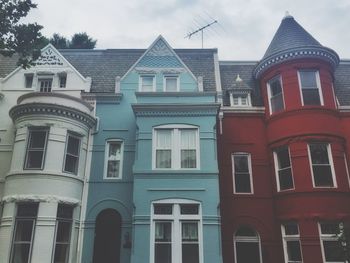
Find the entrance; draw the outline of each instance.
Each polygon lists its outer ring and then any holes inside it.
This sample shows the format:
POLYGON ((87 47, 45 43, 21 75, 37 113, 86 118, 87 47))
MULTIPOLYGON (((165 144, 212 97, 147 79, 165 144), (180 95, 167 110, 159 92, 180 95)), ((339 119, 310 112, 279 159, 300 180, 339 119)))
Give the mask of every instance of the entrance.
POLYGON ((120 214, 116 211, 112 209, 106 209, 99 213, 96 219, 95 228, 94 250, 93 257, 93 263, 120 263, 121 232, 121 218, 120 214))

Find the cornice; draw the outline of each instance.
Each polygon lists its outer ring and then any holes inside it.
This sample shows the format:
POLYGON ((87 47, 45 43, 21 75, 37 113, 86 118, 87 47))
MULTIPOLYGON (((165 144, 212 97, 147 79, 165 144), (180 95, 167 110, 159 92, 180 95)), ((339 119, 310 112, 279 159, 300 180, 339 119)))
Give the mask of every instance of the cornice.
POLYGON ((138 97, 198 97, 215 96, 216 94, 217 93, 212 91, 210 92, 204 92, 196 91, 194 92, 135 92, 135 95, 138 97))
POLYGON ((224 113, 244 113, 251 114, 249 113, 265 114, 265 107, 230 107, 224 106, 226 107, 221 107, 220 110, 221 111, 224 113))
POLYGON ((119 104, 123 97, 123 94, 121 93, 113 93, 101 92, 99 93, 84 93, 82 94, 82 98, 89 100, 95 100, 99 103, 115 103, 119 104))
POLYGON ((186 116, 190 117, 197 116, 212 116, 217 114, 220 104, 216 103, 212 103, 210 104, 132 104, 133 110, 136 116, 186 116))
POLYGON ((61 105, 45 103, 25 103, 27 104, 22 104, 14 106, 10 111, 9 114, 14 121, 23 116, 34 115, 49 115, 60 116, 74 120, 84 124, 91 129, 96 123, 96 119, 92 116, 88 114, 73 108, 61 105))
POLYGON ((334 70, 338 64, 340 60, 338 55, 331 49, 324 47, 312 46, 310 47, 303 47, 288 49, 282 51, 272 55, 262 60, 258 64, 255 68, 253 73, 254 77, 258 79, 265 71, 274 66, 284 62, 296 59, 306 58, 310 59, 311 58, 317 58, 325 61, 331 64, 334 70))

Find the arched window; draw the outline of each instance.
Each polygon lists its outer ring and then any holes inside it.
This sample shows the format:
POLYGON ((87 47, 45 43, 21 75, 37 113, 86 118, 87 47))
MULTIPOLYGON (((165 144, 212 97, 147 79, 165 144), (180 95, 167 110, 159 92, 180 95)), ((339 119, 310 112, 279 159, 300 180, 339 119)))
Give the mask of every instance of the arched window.
POLYGON ((255 230, 250 228, 251 227, 241 226, 236 232, 234 236, 234 247, 235 259, 235 263, 262 263, 260 238, 258 234, 255 230))

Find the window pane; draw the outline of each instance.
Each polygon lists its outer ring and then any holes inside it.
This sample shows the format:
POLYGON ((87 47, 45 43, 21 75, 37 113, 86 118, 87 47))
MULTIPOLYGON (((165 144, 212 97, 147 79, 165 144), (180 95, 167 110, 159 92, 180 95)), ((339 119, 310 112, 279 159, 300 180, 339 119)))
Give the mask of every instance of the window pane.
POLYGON ((171 148, 172 132, 172 130, 160 129, 156 131, 157 138, 156 143, 156 147, 163 148, 164 150, 164 148, 168 149, 171 148))
POLYGON ((269 82, 270 93, 271 113, 277 112, 278 111, 284 109, 283 95, 282 91, 282 87, 280 79, 280 77, 276 77, 278 78, 275 78, 269 82))
POLYGON ((294 188, 293 178, 292 177, 291 168, 286 168, 288 169, 280 170, 278 173, 279 178, 280 190, 283 190, 290 189, 294 188))
POLYGON ((68 262, 69 244, 56 244, 55 248, 54 263, 64 263, 68 262))
POLYGON ((109 148, 108 159, 111 160, 120 160, 121 150, 121 144, 119 143, 113 142, 109 142, 109 148))
POLYGON ((192 149, 196 147, 196 130, 192 129, 183 129, 179 131, 181 132, 181 148, 184 149, 192 149))
POLYGON ((51 92, 52 83, 52 79, 41 79, 39 80, 40 92, 51 92))
POLYGON ((322 223, 320 224, 321 228, 321 233, 323 234, 334 235, 339 232, 339 224, 337 223, 322 223))
POLYGON ((324 252, 325 254, 325 258, 327 262, 344 262, 343 255, 343 251, 338 241, 323 241, 324 252))
POLYGON ((17 217, 35 217, 37 216, 38 208, 38 203, 19 203, 17 206, 17 217))
POLYGON ((283 168, 290 167, 290 159, 289 154, 288 147, 282 147, 276 151, 277 155, 278 163, 278 168, 282 169, 283 168))
POLYGON ((171 244, 155 244, 155 263, 171 263, 171 244))
POLYGON ((56 242, 68 242, 68 244, 70 239, 71 225, 71 221, 66 221, 68 222, 62 221, 58 221, 57 231, 56 238, 56 242))
POLYGON ((165 81, 166 83, 166 85, 165 90, 168 91, 177 91, 177 78, 175 77, 166 77, 165 81))
POLYGON ((260 254, 259 243, 257 242, 236 242, 236 252, 237 262, 235 263, 260 263, 260 254))
POLYGON ((64 171, 69 172, 76 174, 77 174, 78 162, 78 157, 66 154, 65 166, 64 171))
POLYGON ((195 244, 182 244, 182 263, 199 263, 199 246, 196 242, 195 244))
POLYGON ((316 75, 316 71, 299 71, 301 84, 303 89, 308 88, 312 88, 316 89, 317 88, 316 75))
POLYGON ((37 151, 28 151, 27 156, 26 168, 42 168, 43 156, 44 152, 39 150, 40 151, 36 150, 37 151))
POLYGON ((155 77, 151 76, 143 76, 142 79, 142 91, 153 91, 153 78, 155 77))
POLYGON ((311 154, 312 164, 329 164, 328 153, 327 144, 310 144, 310 150, 311 154))
POLYGON ((80 139, 77 138, 72 136, 68 136, 68 140, 67 153, 71 153, 70 154, 78 156, 79 155, 79 151, 80 139))
POLYGON ((13 248, 12 263, 27 263, 29 262, 30 244, 14 244, 13 248))
POLYGON ((25 77, 25 87, 28 88, 32 88, 33 78, 33 74, 27 74, 25 77))
POLYGON ((60 204, 58 205, 57 214, 57 218, 71 219, 73 216, 73 207, 69 205, 60 204))
POLYGON ((180 206, 181 214, 187 215, 190 214, 198 214, 199 212, 199 205, 197 204, 181 204, 180 206))
POLYGON ((244 172, 245 172, 249 173, 248 162, 248 156, 246 155, 235 155, 234 158, 234 167, 235 173, 244 172))
POLYGON ((284 224, 285 235, 299 235, 299 231, 298 226, 296 223, 287 223, 289 224, 284 224))
POLYGON ((120 161, 113 161, 109 160, 107 164, 107 177, 110 178, 114 178, 119 177, 119 171, 120 161))
POLYGON ((181 168, 196 168, 196 150, 181 150, 181 168))
POLYGON ((155 225, 155 241, 158 242, 171 242, 171 223, 169 222, 156 222, 155 225))
POLYGON ((334 185, 333 181, 331 168, 330 165, 313 165, 313 170, 314 180, 315 186, 324 186, 333 187, 334 185))
POLYGON ((30 133, 30 138, 29 147, 32 149, 43 149, 45 146, 47 131, 45 130, 31 130, 30 133))
POLYGON ((236 232, 236 237, 256 237, 258 239, 257 233, 252 229, 248 227, 243 226, 239 228, 236 232))
POLYGON ((250 175, 249 173, 235 173, 235 191, 238 193, 249 193, 251 192, 250 175))
POLYGON ((154 204, 154 214, 160 214, 167 215, 172 214, 172 210, 173 206, 172 204, 154 204))
POLYGON ((185 222, 187 223, 182 223, 182 241, 188 241, 192 242, 194 241, 198 242, 198 224, 195 222, 188 222, 190 223, 185 222))
POLYGON ((171 168, 171 150, 156 150, 156 168, 171 168))
POLYGON ((297 262, 301 262, 302 258, 301 256, 300 243, 299 241, 287 241, 287 248, 288 260, 290 261, 297 262))
POLYGON ((16 230, 15 237, 15 241, 25 241, 30 242, 32 238, 32 232, 34 223, 34 219, 18 219, 16 223, 16 230))
POLYGON ((302 90, 303 98, 304 105, 321 105, 320 97, 319 94, 319 90, 317 89, 304 89, 302 90))
POLYGON ((60 83, 60 88, 65 88, 66 87, 66 83, 67 77, 66 75, 62 75, 59 77, 60 83))
POLYGON ((284 106, 283 97, 282 93, 279 94, 272 97, 271 98, 271 112, 273 113, 284 109, 284 106))

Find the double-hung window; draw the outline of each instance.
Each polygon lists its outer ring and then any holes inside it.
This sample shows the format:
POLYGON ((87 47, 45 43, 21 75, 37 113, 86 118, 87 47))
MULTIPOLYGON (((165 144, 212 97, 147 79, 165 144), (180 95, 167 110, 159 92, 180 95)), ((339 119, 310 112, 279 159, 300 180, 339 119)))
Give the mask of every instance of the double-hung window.
POLYGON ((319 76, 319 72, 316 70, 301 70, 299 71, 298 72, 299 82, 301 93, 302 101, 303 105, 323 105, 323 100, 319 76))
POLYGON ((104 166, 105 174, 105 178, 114 179, 120 179, 122 175, 122 164, 123 146, 122 141, 116 140, 109 140, 106 145, 105 158, 105 168, 104 166))
POLYGON ((48 131, 50 130, 43 128, 29 128, 28 139, 24 169, 43 169, 46 150, 47 145, 48 131))
POLYGON ((33 73, 28 73, 30 74, 25 74, 25 88, 32 88, 34 75, 33 73))
POLYGON ((63 171, 66 172, 74 174, 78 173, 79 162, 80 148, 80 144, 81 138, 78 136, 68 133, 65 154, 65 160, 64 167, 63 171))
POLYGON ((66 88, 67 80, 67 74, 63 73, 61 74, 59 74, 59 87, 62 88, 66 88))
POLYGON ((291 162, 290 157, 289 149, 287 146, 283 146, 274 151, 274 155, 275 165, 276 175, 277 185, 278 191, 288 190, 289 189, 293 189, 294 187, 291 162))
POLYGON ((169 92, 175 92, 179 90, 178 81, 178 76, 174 76, 170 75, 168 76, 164 76, 164 91, 169 92))
POLYGON ((260 238, 258 234, 255 230, 245 226, 241 226, 236 232, 234 236, 234 254, 236 263, 261 263, 262 261, 260 238))
POLYGON ((339 234, 339 222, 323 222, 319 223, 319 230, 321 245, 322 254, 323 258, 323 262, 328 263, 326 262, 337 263, 341 263, 345 262, 344 256, 344 252, 338 240, 337 234, 339 234))
POLYGON ((312 174, 314 187, 336 187, 335 174, 334 172, 333 161, 331 153, 331 146, 327 143, 310 143, 308 146, 311 166, 311 170, 312 174))
POLYGON ((38 203, 18 203, 17 206, 17 213, 15 223, 14 233, 11 252, 11 263, 29 263, 30 261, 34 237, 35 228, 38 210, 38 203))
POLYGON ((246 153, 233 153, 232 155, 232 159, 233 181, 233 187, 234 193, 241 194, 252 194, 253 192, 252 172, 251 165, 251 158, 250 154, 246 153))
POLYGON ((194 169, 199 167, 199 160, 198 156, 199 152, 198 131, 198 128, 184 127, 177 127, 170 125, 159 127, 154 130, 154 167, 157 169, 194 169))
POLYGON ((155 76, 151 75, 142 75, 144 76, 140 76, 140 84, 139 91, 144 92, 151 92, 155 91, 155 76))
POLYGON ((175 263, 179 262, 184 263, 203 263, 201 249, 202 251, 201 224, 200 205, 189 201, 181 200, 167 200, 166 202, 156 203, 153 204, 152 221, 152 228, 151 263, 175 263))
POLYGON ((71 236, 72 223, 73 213, 73 207, 68 205, 58 204, 57 213, 56 228, 56 232, 54 248, 54 258, 53 263, 67 263, 69 259, 69 251, 71 236))
POLYGON ((281 76, 276 76, 268 82, 268 94, 270 110, 270 114, 280 111, 284 109, 284 103, 283 92, 281 76))
POLYGON ((281 225, 283 226, 281 227, 283 243, 285 262, 288 263, 301 263, 302 261, 302 257, 300 241, 300 236, 299 231, 298 224, 294 222, 289 222, 281 225))

